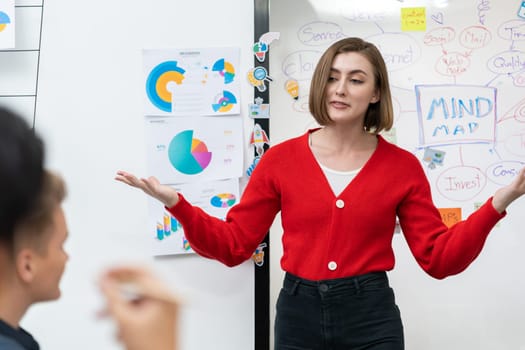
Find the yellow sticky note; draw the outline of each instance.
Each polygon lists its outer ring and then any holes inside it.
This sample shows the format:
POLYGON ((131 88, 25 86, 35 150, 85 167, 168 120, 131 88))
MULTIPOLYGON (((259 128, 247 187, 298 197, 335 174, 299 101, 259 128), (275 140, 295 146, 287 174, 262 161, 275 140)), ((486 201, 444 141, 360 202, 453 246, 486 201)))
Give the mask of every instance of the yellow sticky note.
POLYGON ((426 11, 425 7, 412 7, 410 8, 401 8, 401 31, 426 31, 426 11))
POLYGON ((450 227, 462 220, 462 209, 460 208, 438 208, 442 218, 442 221, 448 226, 446 227, 450 227))

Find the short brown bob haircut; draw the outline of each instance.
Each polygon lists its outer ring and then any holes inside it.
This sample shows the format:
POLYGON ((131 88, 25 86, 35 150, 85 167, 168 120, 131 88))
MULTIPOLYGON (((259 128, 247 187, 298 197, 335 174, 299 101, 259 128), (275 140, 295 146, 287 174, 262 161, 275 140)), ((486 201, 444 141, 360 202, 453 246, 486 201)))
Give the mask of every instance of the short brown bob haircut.
POLYGON ((394 119, 391 96, 386 65, 380 52, 374 44, 365 41, 359 38, 349 37, 340 40, 331 45, 322 55, 316 67, 311 81, 309 99, 309 108, 311 113, 319 125, 329 125, 332 121, 327 111, 325 91, 331 72, 332 64, 334 59, 338 54, 350 52, 355 52, 364 56, 371 64, 374 69, 375 86, 379 92, 379 101, 375 103, 370 104, 364 120, 364 129, 368 132, 377 134, 384 130, 388 131, 392 127, 394 119))

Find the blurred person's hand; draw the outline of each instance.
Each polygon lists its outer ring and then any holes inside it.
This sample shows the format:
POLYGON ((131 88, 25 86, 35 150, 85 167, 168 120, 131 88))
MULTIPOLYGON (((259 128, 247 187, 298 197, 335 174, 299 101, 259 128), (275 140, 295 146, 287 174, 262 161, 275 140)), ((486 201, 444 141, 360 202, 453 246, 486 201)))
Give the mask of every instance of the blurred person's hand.
POLYGON ((118 330, 118 338, 125 346, 127 350, 146 350, 150 349, 161 350, 176 350, 176 333, 178 302, 167 286, 149 271, 139 267, 123 266, 121 267, 113 267, 107 270, 100 279, 100 286, 106 298, 107 306, 106 312, 115 320, 118 330))

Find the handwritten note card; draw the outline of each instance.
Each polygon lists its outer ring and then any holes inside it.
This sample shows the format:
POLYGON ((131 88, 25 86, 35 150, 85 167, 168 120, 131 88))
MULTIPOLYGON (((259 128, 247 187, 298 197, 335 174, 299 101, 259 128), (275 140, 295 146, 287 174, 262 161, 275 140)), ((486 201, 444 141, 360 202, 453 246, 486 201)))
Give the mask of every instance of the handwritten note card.
POLYGON ((426 31, 426 9, 423 7, 418 7, 416 8, 401 8, 401 31, 426 31))
POLYGON ((438 208, 439 211, 441 215, 443 222, 449 227, 453 226, 453 225, 462 220, 462 210, 459 206, 459 208, 438 208))

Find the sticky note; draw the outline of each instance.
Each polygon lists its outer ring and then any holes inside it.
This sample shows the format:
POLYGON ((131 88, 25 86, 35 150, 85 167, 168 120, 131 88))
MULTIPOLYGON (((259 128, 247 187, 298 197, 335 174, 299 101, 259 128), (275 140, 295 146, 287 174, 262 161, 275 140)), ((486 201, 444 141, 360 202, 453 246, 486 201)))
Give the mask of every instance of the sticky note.
POLYGON ((412 7, 410 8, 401 8, 401 31, 426 31, 426 7, 412 7))
POLYGON ((462 212, 461 208, 438 208, 442 218, 442 220, 448 228, 449 227, 453 226, 453 225, 462 220, 462 212))

